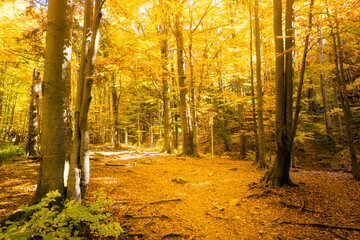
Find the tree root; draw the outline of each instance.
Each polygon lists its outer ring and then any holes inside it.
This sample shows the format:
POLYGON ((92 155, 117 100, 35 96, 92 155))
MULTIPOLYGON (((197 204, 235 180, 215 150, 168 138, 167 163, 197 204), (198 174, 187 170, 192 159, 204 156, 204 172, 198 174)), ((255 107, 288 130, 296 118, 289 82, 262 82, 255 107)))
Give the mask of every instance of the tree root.
POLYGON ((263 192, 259 193, 252 194, 245 197, 246 198, 251 198, 253 197, 258 198, 266 196, 270 194, 278 195, 279 196, 283 196, 280 194, 275 192, 268 189, 264 190, 263 192))
POLYGON ((348 226, 342 226, 330 225, 318 223, 304 223, 290 222, 284 221, 279 224, 288 224, 304 226, 309 226, 321 228, 335 229, 346 230, 352 231, 356 231, 360 232, 360 228, 348 226))
POLYGON ((289 203, 283 201, 279 201, 279 205, 280 204, 286 207, 294 209, 297 209, 300 214, 302 212, 305 211, 313 213, 315 212, 306 208, 305 207, 305 203, 301 198, 300 200, 300 204, 299 206, 289 203))

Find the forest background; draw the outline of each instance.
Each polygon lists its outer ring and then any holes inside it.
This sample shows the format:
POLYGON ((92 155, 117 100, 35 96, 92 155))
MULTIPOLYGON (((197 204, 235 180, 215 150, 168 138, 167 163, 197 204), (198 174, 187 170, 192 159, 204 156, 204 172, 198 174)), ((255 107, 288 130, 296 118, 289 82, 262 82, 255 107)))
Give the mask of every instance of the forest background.
MULTIPOLYGON (((259 168, 266 168, 273 160, 285 170, 284 176, 275 180, 276 163, 266 178, 274 185, 292 184, 288 176, 291 158, 293 167, 299 165, 349 168, 356 179, 360 177, 356 151, 359 133, 359 25, 359 1, 295 1, 287 1, 286 5, 279 1, 142 1, 108 1, 95 4, 94 16, 102 11, 99 26, 100 38, 98 46, 94 44, 96 60, 86 79, 90 81, 93 88, 87 126, 85 130, 91 144, 107 145, 109 149, 119 149, 130 145, 139 147, 154 148, 170 153, 178 152, 184 155, 212 157, 212 132, 215 144, 214 154, 236 159, 250 159, 257 162, 259 168), (286 71, 279 69, 280 61, 286 62, 286 71), (284 164, 278 155, 284 147, 284 164), (287 23, 282 25, 282 9, 287 23), (272 12, 273 4, 278 4, 272 12)), ((47 30, 47 2, 37 1, 2 1, 1 6, 1 65, 0 88, 1 130, 2 137, 16 143, 28 141, 27 152, 37 157, 47 147, 29 144, 35 139, 39 141, 40 131, 33 135, 32 127, 38 128, 47 124, 49 115, 33 116, 31 111, 35 97, 42 74, 46 70, 45 55, 45 37, 47 30)), ((70 28, 72 53, 68 58, 71 63, 69 83, 66 88, 58 87, 57 91, 69 96, 68 108, 72 111, 66 113, 72 121, 64 123, 72 125, 75 143, 78 130, 77 103, 81 74, 87 70, 81 70, 82 50, 84 43, 84 17, 87 11, 82 3, 74 2, 70 28)), ((42 105, 38 99, 36 113, 42 112, 42 105)), ((53 109, 48 114, 55 114, 57 110, 53 109)))

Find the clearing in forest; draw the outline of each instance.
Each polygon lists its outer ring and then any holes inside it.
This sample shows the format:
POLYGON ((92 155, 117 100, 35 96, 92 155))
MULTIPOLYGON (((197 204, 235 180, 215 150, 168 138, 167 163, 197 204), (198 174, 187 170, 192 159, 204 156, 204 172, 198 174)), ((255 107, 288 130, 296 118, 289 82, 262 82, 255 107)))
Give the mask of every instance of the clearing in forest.
MULTIPOLYGON (((88 198, 90 202, 95 201, 97 192, 103 191, 103 197, 113 199, 113 205, 105 209, 111 212, 114 220, 120 222, 127 234, 126 239, 306 239, 360 239, 360 189, 359 182, 352 179, 351 174, 342 172, 316 171, 301 169, 293 169, 290 174, 299 187, 287 187, 279 189, 264 189, 258 183, 265 172, 256 170, 252 162, 215 158, 214 160, 184 157, 149 152, 129 151, 114 153, 94 153, 91 157, 91 180, 88 198)), ((4 177, 0 181, 1 192, 0 197, 0 218, 23 204, 28 203, 34 193, 39 164, 20 158, 15 161, 9 161, 0 166, 0 174, 4 177)))

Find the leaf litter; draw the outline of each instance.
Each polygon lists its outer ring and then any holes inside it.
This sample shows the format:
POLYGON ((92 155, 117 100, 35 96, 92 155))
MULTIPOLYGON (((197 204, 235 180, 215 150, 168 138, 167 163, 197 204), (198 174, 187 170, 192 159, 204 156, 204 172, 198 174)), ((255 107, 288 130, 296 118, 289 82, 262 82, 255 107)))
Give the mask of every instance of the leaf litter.
MULTIPOLYGON (((360 239, 360 183, 352 179, 351 174, 343 172, 297 169, 291 172, 291 176, 295 183, 300 183, 298 187, 264 188, 259 182, 265 172, 256 170, 251 162, 216 158, 212 160, 153 153, 134 152, 120 153, 91 154, 91 176, 88 199, 89 203, 96 200, 96 192, 103 191, 105 197, 113 200, 113 205, 106 210, 111 212, 114 220, 120 222, 127 234, 123 239, 291 239, 360 239)), ((0 166, 0 174, 4 177, 0 178, 0 214, 1 218, 17 209, 21 205, 29 203, 36 188, 38 163, 25 160, 21 162, 8 162, 0 166)))

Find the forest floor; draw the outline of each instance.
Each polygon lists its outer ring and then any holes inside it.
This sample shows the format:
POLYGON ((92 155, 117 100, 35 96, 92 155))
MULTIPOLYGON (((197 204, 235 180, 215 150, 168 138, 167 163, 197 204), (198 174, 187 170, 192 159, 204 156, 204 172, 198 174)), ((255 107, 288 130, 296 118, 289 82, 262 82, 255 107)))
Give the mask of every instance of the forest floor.
MULTIPOLYGON (((351 174, 339 171, 291 169, 291 177, 298 187, 264 188, 258 183, 266 171, 255 169, 251 162, 217 158, 212 159, 180 157, 152 152, 125 151, 116 153, 95 152, 91 156, 91 179, 88 196, 89 202, 95 201, 98 192, 103 192, 105 198, 113 199, 113 205, 108 207, 114 220, 120 222, 127 235, 124 239, 219 239, 223 240, 242 239, 360 239, 360 182, 353 180, 351 174)), ((4 162, 0 169, 0 218, 29 202, 35 190, 38 176, 39 163, 27 160, 23 156, 4 162)))

